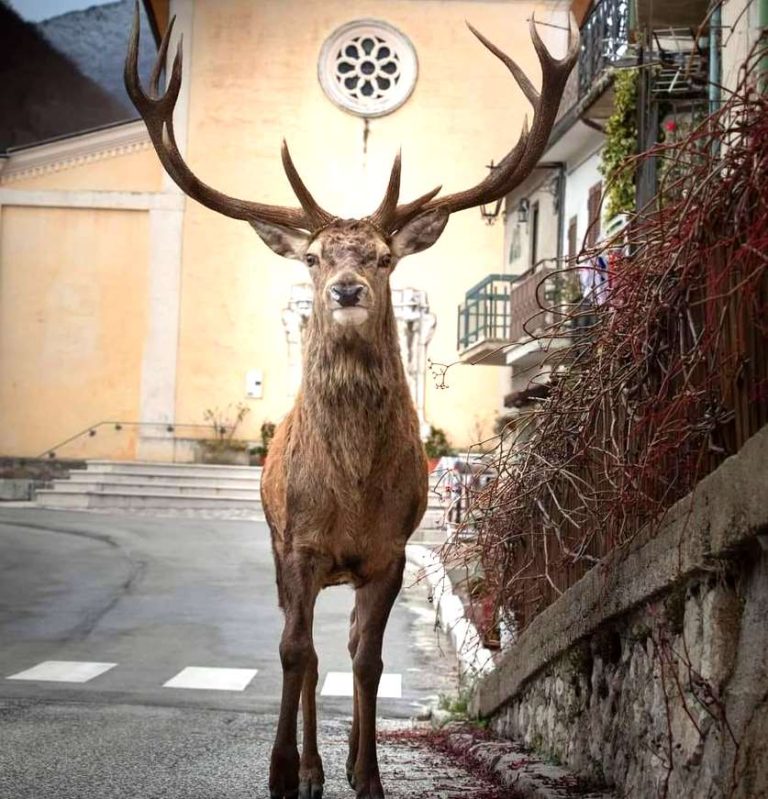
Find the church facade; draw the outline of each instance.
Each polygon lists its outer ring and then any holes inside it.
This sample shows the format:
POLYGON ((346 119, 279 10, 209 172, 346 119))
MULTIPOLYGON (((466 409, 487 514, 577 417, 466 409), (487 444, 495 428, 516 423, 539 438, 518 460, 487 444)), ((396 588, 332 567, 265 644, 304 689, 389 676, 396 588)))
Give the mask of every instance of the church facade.
MULTIPOLYGON (((192 457, 191 441, 211 435, 204 416, 213 409, 224 419, 240 405, 249 408, 236 437, 257 442, 263 422, 277 422, 289 409, 300 379, 302 327, 310 308, 305 267, 274 256, 245 223, 222 217, 186 198, 163 171, 140 120, 11 151, 0 171, 0 446, 1 455, 184 460, 192 457)), ((515 58, 536 83, 540 73, 526 23, 535 9, 543 39, 555 53, 564 48, 567 4, 493 0, 285 0, 255 3, 247 0, 157 0, 144 5, 160 34, 176 14, 175 37, 184 34, 184 78, 175 116, 176 135, 186 160, 200 178, 230 195, 274 204, 296 204, 280 165, 280 143, 285 137, 304 180, 322 205, 337 216, 363 216, 374 209, 382 198, 393 157, 402 148, 404 201, 442 184, 449 193, 476 184, 514 143, 529 107, 505 68, 478 43, 464 25, 467 19, 515 58)), ((490 365, 457 365, 456 312, 467 286, 504 267, 502 225, 489 226, 476 209, 455 214, 437 245, 398 266, 391 281, 407 375, 426 435, 430 426, 441 428, 460 449, 492 433, 505 374, 490 365)))

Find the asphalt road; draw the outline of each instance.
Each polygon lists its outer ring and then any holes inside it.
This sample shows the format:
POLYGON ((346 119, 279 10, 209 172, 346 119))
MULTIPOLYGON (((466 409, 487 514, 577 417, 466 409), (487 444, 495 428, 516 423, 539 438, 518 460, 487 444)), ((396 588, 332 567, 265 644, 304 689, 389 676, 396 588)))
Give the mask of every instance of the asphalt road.
MULTIPOLYGON (((277 650, 283 620, 277 606, 268 529, 260 522, 148 518, 0 508, 0 799, 199 797, 263 796, 268 753, 278 709, 281 673, 277 650), (242 684, 229 689, 167 687, 163 684, 191 668, 212 669, 215 682, 228 668, 242 684), (82 682, 24 679, 30 670, 52 661, 64 663, 64 678, 73 663, 102 672, 82 682)), ((454 661, 447 642, 434 632, 434 615, 422 584, 405 588, 393 610, 385 639, 384 658, 390 696, 379 698, 379 717, 395 720, 407 718, 437 693, 455 691, 454 661)), ((351 670, 345 642, 353 592, 343 586, 322 592, 316 613, 315 639, 320 661, 320 688, 342 694, 351 670), (328 672, 338 673, 326 683, 328 672)), ((341 757, 352 700, 343 696, 319 695, 321 737, 335 742, 330 758, 341 757)), ((332 776, 325 796, 335 796, 332 776)), ((339 796, 350 794, 339 782, 339 796)))

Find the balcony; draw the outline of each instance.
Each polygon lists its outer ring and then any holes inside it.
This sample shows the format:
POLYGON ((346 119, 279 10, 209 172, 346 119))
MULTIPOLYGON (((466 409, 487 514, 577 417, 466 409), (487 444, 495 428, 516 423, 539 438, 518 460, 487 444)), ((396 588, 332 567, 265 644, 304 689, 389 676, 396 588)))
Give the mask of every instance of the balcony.
POLYGON ((581 28, 581 48, 578 64, 578 99, 582 99, 596 86, 608 69, 629 55, 629 0, 600 0, 592 9, 581 28))
POLYGON ((531 337, 554 322, 554 314, 549 310, 559 302, 561 277, 556 271, 553 259, 538 263, 534 268, 521 275, 490 275, 467 292, 464 301, 458 310, 458 335, 457 346, 461 360, 466 363, 481 363, 491 365, 516 364, 522 357, 530 360, 530 356, 552 346, 552 341, 541 342, 531 337))
POLYGON ((505 358, 502 348, 509 343, 510 315, 510 295, 517 276, 496 274, 491 274, 465 293, 465 301, 458 308, 458 323, 457 346, 462 362, 504 365, 505 358))

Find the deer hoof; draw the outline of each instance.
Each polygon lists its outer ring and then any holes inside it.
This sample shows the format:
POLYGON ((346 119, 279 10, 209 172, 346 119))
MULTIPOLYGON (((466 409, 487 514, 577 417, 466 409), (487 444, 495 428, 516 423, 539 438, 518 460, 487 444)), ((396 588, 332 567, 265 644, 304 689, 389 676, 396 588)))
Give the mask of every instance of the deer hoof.
POLYGON ((356 780, 354 772, 354 768, 350 768, 349 765, 346 769, 346 774, 348 782, 353 791, 355 790, 356 780))
POLYGON ((270 789, 270 799, 303 799, 304 794, 300 794, 300 789, 296 789, 284 792, 280 789, 270 789))
POLYGON ((385 799, 385 797, 382 789, 378 785, 378 789, 371 786, 370 789, 358 791, 356 794, 356 799, 385 799))
POLYGON ((352 777, 355 783, 356 789, 353 785, 353 789, 356 790, 356 799, 385 799, 384 791, 378 776, 374 776, 368 779, 359 780, 352 777))
POLYGON ((321 783, 309 781, 302 781, 299 787, 298 799, 322 799, 323 793, 323 784, 321 783))

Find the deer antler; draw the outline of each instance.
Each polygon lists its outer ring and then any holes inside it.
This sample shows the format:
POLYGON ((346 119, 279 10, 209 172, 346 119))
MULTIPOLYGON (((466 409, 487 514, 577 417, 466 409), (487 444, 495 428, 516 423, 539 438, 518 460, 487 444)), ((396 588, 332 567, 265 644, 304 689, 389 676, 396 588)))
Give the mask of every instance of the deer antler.
POLYGON ((150 94, 146 94, 142 88, 138 72, 139 30, 139 2, 136 0, 132 32, 125 63, 124 78, 127 92, 143 119, 159 159, 170 176, 185 193, 211 209, 231 217, 248 221, 255 220, 280 224, 290 228, 314 231, 333 221, 334 217, 318 205, 301 180, 292 162, 287 146, 283 142, 282 159, 287 176, 301 204, 301 209, 263 204, 237 199, 222 193, 203 182, 190 170, 180 153, 174 136, 173 113, 180 91, 182 76, 182 41, 178 45, 166 91, 161 95, 159 91, 159 81, 168 49, 175 18, 172 19, 162 40, 150 80, 150 94))
POLYGON ((567 55, 562 59, 554 59, 539 37, 533 15, 530 24, 531 37, 542 67, 542 88, 540 94, 522 70, 515 62, 468 23, 468 27, 481 43, 507 66, 534 109, 534 122, 529 132, 526 117, 518 142, 485 179, 470 189, 441 197, 435 198, 438 189, 407 204, 397 205, 397 191, 399 187, 399 155, 396 161, 398 179, 394 189, 392 179, 384 200, 371 219, 386 231, 393 232, 418 215, 438 208, 451 213, 494 201, 506 195, 529 175, 546 147, 568 77, 578 57, 580 36, 572 13, 569 22, 569 45, 567 55))

